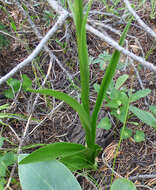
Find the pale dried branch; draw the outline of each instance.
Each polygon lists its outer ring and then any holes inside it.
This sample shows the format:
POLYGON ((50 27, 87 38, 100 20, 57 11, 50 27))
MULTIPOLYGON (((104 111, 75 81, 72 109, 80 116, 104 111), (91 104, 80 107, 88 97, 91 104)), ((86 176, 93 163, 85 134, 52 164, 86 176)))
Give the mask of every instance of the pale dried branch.
POLYGON ((145 61, 145 59, 134 54, 122 47, 115 41, 108 36, 105 35, 94 28, 92 26, 88 25, 86 27, 88 31, 95 35, 106 42, 113 47, 124 54, 125 55, 129 56, 130 57, 134 60, 138 62, 147 68, 148 68, 153 71, 156 72, 156 65, 155 67, 152 63, 145 61))
MULTIPOLYGON (((17 5, 20 10, 21 10, 23 14, 27 19, 27 20, 31 26, 39 40, 43 38, 43 37, 39 31, 36 26, 33 22, 31 18, 27 12, 23 9, 20 3, 21 2, 15 1, 14 1, 17 5)), ((47 45, 44 45, 44 48, 47 53, 48 53, 52 61, 54 58, 56 61, 56 62, 63 71, 63 73, 64 71, 69 79, 70 81, 71 79, 72 83, 74 83, 73 80, 73 78, 65 68, 64 68, 59 60, 48 47, 47 45)), ((59 11, 64 14, 69 14, 65 11, 60 11, 60 8, 59 11)))
POLYGON ((130 176, 129 179, 132 180, 146 179, 156 178, 156 174, 144 174, 146 175, 142 175, 130 176))
POLYGON ((134 16, 136 20, 143 29, 145 32, 149 33, 152 37, 156 39, 156 33, 148 26, 144 23, 136 13, 132 7, 131 6, 129 1, 128 0, 124 0, 125 3, 130 13, 134 16))
MULTIPOLYGON (((138 62, 147 68, 148 68, 153 71, 156 72, 156 65, 155 67, 152 63, 145 61, 145 59, 134 54, 122 47, 115 41, 107 35, 104 34, 97 30, 91 26, 87 24, 86 27, 87 30, 98 37, 102 40, 104 41, 119 51, 126 55, 130 57, 134 60, 138 62)), ((59 13, 61 12, 65 12, 63 11, 67 12, 54 0, 47 0, 52 8, 57 12, 59 13)))
MULTIPOLYGON (((19 64, 6 75, 0 79, 0 85, 6 81, 6 80, 12 76, 22 68, 32 61, 39 53, 48 40, 56 31, 64 22, 69 15, 69 13, 60 6, 59 5, 55 0, 47 0, 51 6, 57 13, 61 14, 57 22, 56 23, 49 31, 32 53, 31 55, 22 62, 19 64)), ((153 71, 156 72, 156 68, 153 64, 146 61, 141 57, 137 56, 134 54, 124 49, 123 47, 119 46, 119 44, 108 36, 103 35, 102 33, 92 27, 88 25, 86 25, 88 31, 89 31, 106 42, 110 45, 118 50, 124 54, 130 57, 134 60, 140 63, 147 68, 148 68, 153 71)), ((154 36, 155 38, 155 33, 154 36)))
MULTIPOLYGON (((21 139, 20 138, 20 142, 18 148, 17 155, 19 155, 21 151, 22 146, 24 142, 26 135, 27 135, 30 124, 30 122, 32 115, 29 116, 29 117, 26 125, 21 139)), ((15 170, 17 165, 16 162, 13 166, 12 170, 11 171, 10 176, 6 185, 4 189, 5 190, 10 189, 10 184, 12 179, 15 172, 15 170)))
POLYGON ((58 19, 54 26, 52 27, 40 42, 36 48, 34 50, 25 60, 20 63, 10 71, 10 72, 0 79, 0 85, 4 83, 5 81, 11 77, 17 72, 25 66, 27 65, 39 54, 43 47, 54 33, 56 32, 58 28, 64 24, 64 22, 68 16, 68 15, 69 14, 64 12, 58 19))

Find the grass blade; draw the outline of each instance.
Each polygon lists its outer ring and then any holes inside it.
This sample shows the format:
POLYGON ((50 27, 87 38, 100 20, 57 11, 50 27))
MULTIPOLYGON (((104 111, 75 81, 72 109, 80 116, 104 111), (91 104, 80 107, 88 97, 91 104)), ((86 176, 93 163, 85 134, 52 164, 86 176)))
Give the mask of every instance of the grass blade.
MULTIPOLYGON (((93 111, 91 124, 92 126, 92 138, 93 142, 95 142, 96 134, 96 123, 98 115, 99 112, 105 95, 111 81, 112 80, 115 73, 116 68, 119 61, 120 56, 120 52, 117 50, 116 49, 112 56, 111 60, 107 68, 103 79, 100 88, 97 98, 95 106, 93 111)), ((130 20, 126 26, 120 39, 119 44, 122 46, 126 37, 126 35, 130 26, 131 22, 131 18, 130 20)))

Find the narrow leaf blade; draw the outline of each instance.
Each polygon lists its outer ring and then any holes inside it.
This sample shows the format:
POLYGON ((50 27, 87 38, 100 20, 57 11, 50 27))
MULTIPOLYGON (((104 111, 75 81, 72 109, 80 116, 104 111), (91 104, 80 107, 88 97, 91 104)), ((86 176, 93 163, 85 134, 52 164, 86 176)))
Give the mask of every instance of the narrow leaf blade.
MULTIPOLYGON (((110 63, 107 68, 103 79, 100 88, 96 101, 96 102, 92 115, 92 119, 91 123, 92 127, 93 140, 92 141, 94 142, 96 137, 95 136, 96 127, 96 123, 98 115, 99 112, 104 98, 106 94, 106 92, 112 80, 115 73, 120 56, 120 52, 117 50, 116 49, 112 56, 110 63)), ((124 30, 120 39, 119 44, 122 46, 126 37, 126 35, 130 26, 131 22, 131 19, 130 19, 124 30)))

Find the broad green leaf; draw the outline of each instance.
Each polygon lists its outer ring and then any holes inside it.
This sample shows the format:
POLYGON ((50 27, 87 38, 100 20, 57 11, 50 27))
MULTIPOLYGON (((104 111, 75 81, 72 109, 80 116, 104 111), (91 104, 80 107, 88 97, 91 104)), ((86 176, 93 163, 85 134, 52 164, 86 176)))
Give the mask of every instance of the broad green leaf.
POLYGON ((149 89, 143 89, 145 90, 140 90, 130 96, 130 102, 134 102, 140 99, 141 98, 145 97, 146 96, 150 93, 151 93, 151 90, 149 89))
POLYGON ((130 106, 129 109, 133 114, 137 116, 140 120, 146 124, 155 128, 156 130, 156 119, 150 112, 144 111, 136 107, 132 106, 130 106))
POLYGON ((4 95, 8 98, 12 98, 10 99, 14 98, 14 93, 18 92, 18 91, 20 88, 20 81, 16 79, 12 78, 8 79, 7 83, 11 88, 8 89, 4 91, 4 95))
POLYGON ((112 99, 120 99, 121 93, 122 91, 119 90, 115 88, 113 88, 111 92, 110 97, 112 99))
POLYGON ((31 153, 29 156, 22 160, 20 164, 25 164, 35 162, 47 161, 56 159, 57 158, 62 158, 67 156, 71 156, 79 152, 81 152, 86 149, 85 146, 78 144, 63 142, 57 143, 55 143, 47 145, 44 147, 40 148, 37 150, 31 153))
POLYGON ((14 94, 11 88, 10 88, 4 91, 5 98, 6 97, 12 99, 14 98, 14 94))
MULTIPOLYGON (((50 161, 42 162, 28 164, 26 165, 19 165, 19 176, 22 188, 22 190, 81 190, 81 188, 75 177, 73 175, 68 168, 58 161, 54 160, 50 161)), ((19 161, 25 156, 27 155, 20 155, 19 157, 19 161)))
POLYGON ((124 84, 127 79, 128 79, 129 75, 125 74, 121 76, 117 79, 115 86, 116 89, 118 89, 124 84))
POLYGON ((149 110, 155 114, 156 116, 156 105, 151 105, 153 106, 149 106, 149 110))
POLYGON ((88 169, 93 169, 94 165, 95 164, 91 161, 90 160, 92 157, 93 150, 86 148, 86 149, 71 156, 63 157, 65 158, 63 158, 59 160, 64 164, 72 171, 81 170, 85 168, 88 169))
POLYGON ((17 159, 16 154, 13 152, 8 152, 3 155, 3 159, 2 159, 6 166, 9 166, 13 164, 13 162, 14 164, 17 159))
POLYGON ((62 92, 57 91, 49 89, 45 89, 35 90, 29 89, 30 92, 39 93, 44 95, 48 95, 53 96, 58 99, 61 100, 62 100, 72 107, 79 115, 80 118, 87 128, 85 129, 87 134, 91 133, 90 132, 90 128, 91 128, 90 124, 90 120, 89 116, 80 104, 73 98, 66 94, 62 92))
POLYGON ((108 130, 112 127, 111 124, 111 123, 108 117, 105 117, 101 119, 97 127, 100 128, 104 128, 102 129, 108 130))
POLYGON ((85 169, 93 169, 93 165, 91 164, 89 164, 88 160, 86 160, 83 156, 79 155, 73 155, 75 156, 70 157, 72 156, 66 157, 61 159, 60 162, 64 164, 68 169, 71 169, 69 170, 73 172, 75 171, 85 169))
POLYGON ((95 144, 94 147, 90 148, 86 148, 86 149, 80 152, 73 154, 75 155, 65 157, 59 160, 62 162, 72 171, 79 170, 81 170, 85 168, 88 169, 95 169, 93 170, 97 169, 97 165, 95 160, 97 156, 98 156, 102 149, 99 145, 95 144))
POLYGON ((122 139, 126 139, 132 136, 132 130, 128 128, 121 128, 120 135, 122 139))
POLYGON ((1 161, 1 156, 0 158, 0 178, 3 177, 7 176, 6 175, 6 171, 7 167, 4 162, 1 161))
POLYGON ((134 134, 134 138, 135 142, 141 142, 145 140, 145 135, 143 131, 137 130, 135 136, 134 134))
POLYGON ((22 89, 25 90, 32 87, 32 80, 25 74, 23 74, 22 77, 23 82, 22 83, 22 89))
POLYGON ((123 178, 121 179, 119 179, 115 180, 111 186, 111 189, 109 190, 137 190, 135 186, 130 180, 123 178))
POLYGON ((16 79, 12 78, 9 78, 7 82, 8 85, 13 88, 16 93, 19 89, 20 87, 20 81, 16 79))

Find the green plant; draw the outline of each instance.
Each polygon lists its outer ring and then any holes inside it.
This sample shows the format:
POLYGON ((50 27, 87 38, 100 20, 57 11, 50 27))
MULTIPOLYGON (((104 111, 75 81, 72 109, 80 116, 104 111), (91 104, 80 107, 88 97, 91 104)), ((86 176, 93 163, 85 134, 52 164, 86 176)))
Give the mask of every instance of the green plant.
MULTIPOLYGON (((112 55, 105 51, 102 52, 104 53, 99 54, 97 58, 91 57, 89 57, 89 65, 99 64, 101 71, 105 70, 108 64, 111 60, 112 55)), ((118 66, 117 64, 117 69, 121 69, 125 67, 125 65, 121 62, 119 60, 118 66)))
POLYGON ((118 0, 112 0, 112 2, 108 2, 107 0, 102 0, 103 3, 106 8, 106 11, 115 15, 119 16, 120 15, 119 12, 121 9, 122 8, 118 8, 117 5, 121 2, 118 0))
MULTIPOLYGON (((1 125, 8 125, 5 123, 1 119, 3 119, 3 118, 12 118, 12 114, 8 114, 8 113, 2 113, 2 112, 0 112, 0 123, 1 125)), ((9 108, 9 104, 5 104, 0 106, 0 111, 4 110, 9 108)), ((3 141, 1 141, 2 143, 3 141)), ((2 139, 1 139, 2 140, 2 139)))
POLYGON ((12 98, 14 98, 16 93, 21 89, 24 91, 28 90, 27 89, 27 88, 31 88, 32 86, 32 82, 30 78, 25 74, 23 74, 22 77, 22 81, 12 78, 8 79, 7 83, 10 88, 4 91, 4 95, 8 98, 14 99, 12 98))
POLYGON ((64 55, 67 51, 67 43, 66 42, 62 42, 57 39, 55 40, 58 45, 63 49, 64 49, 63 53, 64 51, 64 55))
MULTIPOLYGON (((5 104, 0 106, 0 139, 0 190, 4 190, 4 187, 7 182, 8 176, 10 175, 10 171, 9 171, 8 167, 12 166, 17 160, 17 153, 16 155, 17 149, 15 148, 3 148, 4 143, 6 140, 9 144, 14 145, 16 145, 10 141, 9 140, 8 138, 5 138, 2 136, 3 130, 6 127, 10 127, 9 126, 8 124, 3 122, 2 119, 6 118, 10 118, 21 119, 28 119, 28 118, 22 115, 18 114, 14 114, 3 112, 5 113, 1 112, 4 111, 10 108, 11 107, 7 104, 5 104), (1 128, 3 125, 5 127, 3 128, 1 128)), ((26 146, 21 149, 27 149, 35 147, 34 146, 26 146)), ((42 144, 36 144, 35 146, 43 146, 42 144)), ((14 179, 15 183, 17 183, 15 179, 13 177, 13 181, 14 179)))
POLYGON ((0 137, 0 190, 3 190, 4 189, 4 185, 5 185, 7 181, 6 182, 7 173, 9 172, 8 167, 9 166, 13 165, 16 161, 17 157, 15 153, 12 152, 2 151, 1 150, 2 147, 5 139, 4 137, 0 137))
MULTIPOLYGON (((85 146, 78 144, 63 142, 59 143, 55 143, 47 145, 33 152, 27 156, 19 162, 19 175, 23 190, 32 189, 32 186, 28 188, 27 184, 32 182, 32 178, 28 178, 26 173, 30 173, 35 170, 37 164, 43 164, 43 168, 48 165, 49 167, 53 164, 57 166, 60 162, 67 166, 71 171, 80 170, 84 168, 93 169, 97 168, 96 158, 101 150, 101 147, 95 143, 96 137, 96 130, 98 114, 100 110, 101 106, 106 95, 107 90, 112 79, 115 73, 116 68, 120 57, 120 52, 116 50, 113 54, 109 64, 107 68, 98 93, 97 98, 92 114, 90 113, 89 90, 89 68, 88 53, 86 39, 86 25, 88 13, 90 9, 92 1, 90 0, 88 4, 87 10, 85 14, 83 12, 83 0, 73 1, 69 0, 69 6, 73 14, 74 22, 76 26, 76 34, 78 51, 78 55, 80 67, 81 98, 81 104, 76 100, 72 97, 62 92, 49 89, 29 90, 30 92, 39 93, 45 95, 55 96, 54 97, 65 102, 69 105, 78 113, 82 126, 85 131, 86 135, 86 144, 85 146), (59 160, 59 162, 55 160, 59 160), (23 172, 27 170, 27 172, 23 172)), ((33 183, 38 182, 33 189, 51 189, 59 189, 57 185, 65 179, 66 180, 64 175, 61 179, 54 180, 53 184, 51 184, 45 180, 48 174, 48 178, 52 178, 56 175, 52 173, 53 169, 44 177, 41 175, 44 169, 34 174, 33 183), (42 180, 38 180, 39 177, 42 180), (47 185, 48 183, 48 187, 44 187, 47 185)), ((122 46, 130 25, 130 21, 124 31, 119 42, 122 46)), ((71 179, 70 183, 62 189, 72 189, 76 190, 81 188, 75 185, 70 184, 74 181, 71 179)), ((124 180, 129 184, 130 183, 128 180, 124 180)), ((134 184, 131 190, 135 189, 134 184)), ((67 171, 69 169, 63 168, 67 171)), ((40 165, 37 166, 40 168, 40 165)), ((63 172, 63 169, 60 170, 63 172)))
MULTIPOLYGON (((0 151, 0 190, 3 190, 4 189, 4 185, 5 185, 7 181, 6 182, 7 173, 9 173, 8 167, 12 165, 16 162, 16 154, 12 152, 5 152, 1 153, 0 151)), ((4 137, 0 137, 0 142, 0 144, 2 140, 1 139, 4 137)), ((1 145, 0 147, 1 149, 1 145)))
MULTIPOLYGON (((125 114, 126 112, 127 102, 129 102, 128 109, 127 123, 138 125, 138 123, 134 122, 132 123, 128 121, 131 116, 130 112, 134 114, 137 117, 143 122, 155 128, 156 130, 156 120, 153 114, 149 112, 145 111, 142 110, 136 107, 131 105, 131 104, 140 99, 148 95, 148 94, 152 91, 148 89, 140 90, 134 93, 131 93, 132 89, 127 89, 121 86, 123 86, 123 85, 129 77, 127 74, 125 74, 121 76, 116 80, 116 83, 112 80, 111 84, 107 92, 105 99, 105 107, 110 109, 111 113, 111 115, 115 116, 117 120, 118 120, 123 123, 124 123, 125 114)), ((141 130, 140 132, 137 130, 134 136, 134 140, 137 142, 140 142, 144 140, 144 134, 141 130)), ((132 129, 125 127, 124 132, 122 128, 121 133, 123 132, 123 139, 126 139, 132 136, 132 129)), ((103 128, 107 130, 111 128, 110 123, 107 117, 107 122, 102 122, 104 123, 100 125, 100 128, 103 128)), ((98 92, 100 88, 100 84, 95 83, 94 86, 95 91, 98 92)), ((99 124, 104 120, 102 119, 99 124)), ((150 107, 153 108, 155 107, 150 107)))
POLYGON ((7 14, 11 28, 16 34, 17 35, 18 35, 17 32, 16 24, 12 16, 11 15, 8 11, 6 7, 5 8, 5 5, 1 7, 0 5, 0 10, 1 8, 3 12, 4 11, 5 14, 7 14))

